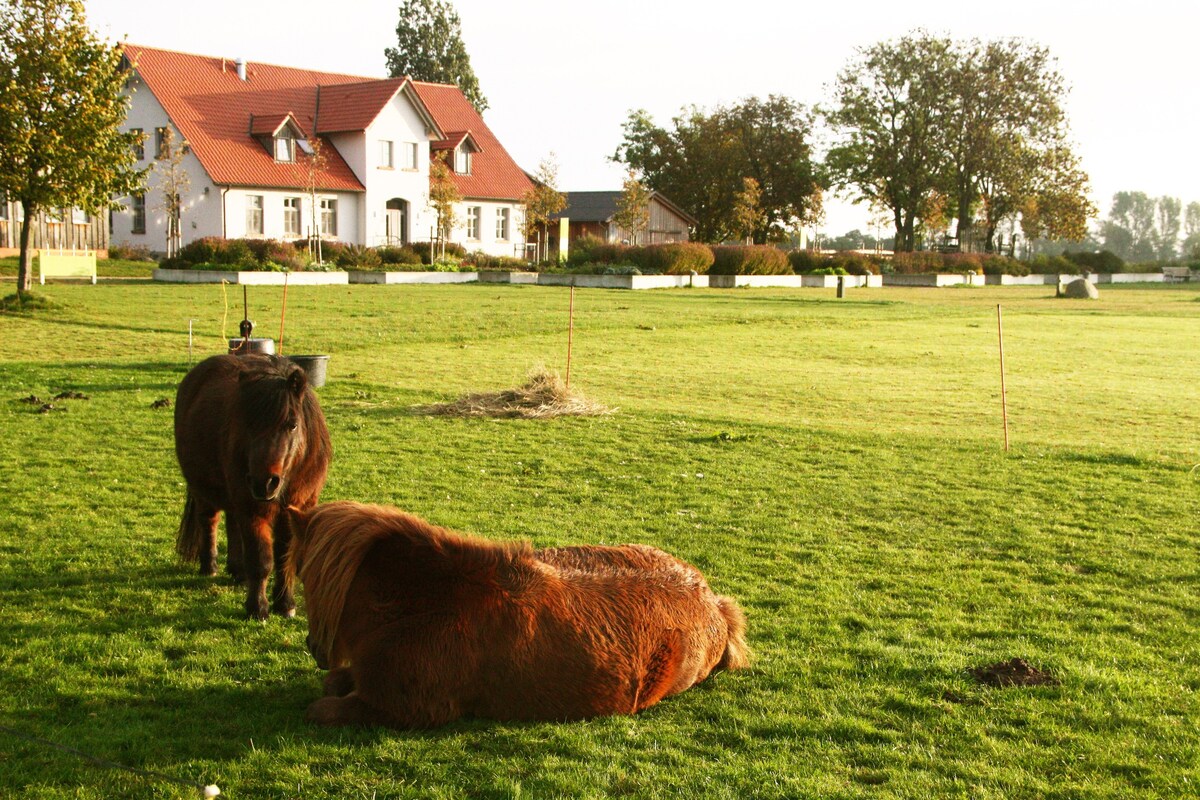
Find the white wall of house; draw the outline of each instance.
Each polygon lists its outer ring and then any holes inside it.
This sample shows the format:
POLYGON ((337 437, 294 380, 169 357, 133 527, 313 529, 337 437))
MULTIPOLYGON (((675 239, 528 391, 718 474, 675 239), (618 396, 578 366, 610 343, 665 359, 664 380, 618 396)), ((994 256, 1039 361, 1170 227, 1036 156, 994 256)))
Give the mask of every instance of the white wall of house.
POLYGON ((324 238, 357 244, 363 243, 358 233, 361 202, 361 194, 351 192, 318 192, 316 196, 316 212, 314 217, 312 197, 305 190, 248 188, 236 187, 224 191, 225 223, 225 238, 262 238, 289 241, 307 237, 316 225, 324 238), (325 231, 322 226, 322 200, 336 200, 336 231, 325 231), (299 209, 298 233, 287 231, 285 200, 295 200, 299 209), (251 228, 252 221, 255 227, 261 227, 261 232, 251 228))
POLYGON ((435 216, 428 207, 430 140, 425 124, 413 105, 403 93, 398 93, 379 114, 364 133, 360 135, 365 153, 363 182, 366 188, 364 221, 366 240, 369 245, 398 244, 401 238, 407 242, 428 240, 430 230, 435 223, 435 216), (389 229, 387 209, 388 201, 403 201, 406 211, 402 235, 397 231, 389 229), (391 151, 391 164, 387 164, 385 149, 391 151))
MULTIPOLYGON (((184 243, 205 236, 220 236, 222 232, 220 190, 212 182, 194 154, 190 153, 184 157, 183 168, 189 178, 190 188, 182 199, 181 227, 184 243)), ((147 175, 147 186, 144 194, 145 208, 145 232, 134 233, 134 199, 128 196, 119 198, 125 209, 112 211, 111 243, 143 245, 157 252, 166 251, 166 216, 162 191, 160 187, 161 176, 152 169, 147 175)), ((167 114, 145 84, 134 74, 126 84, 125 93, 131 100, 129 113, 123 130, 141 129, 144 135, 143 156, 137 163, 139 169, 156 165, 156 129, 169 125, 167 114)), ((176 142, 181 140, 179 131, 175 129, 176 142)))
POLYGON ((479 251, 498 256, 522 256, 524 252, 521 233, 524 217, 524 206, 519 203, 492 200, 468 199, 456 206, 456 225, 449 239, 462 245, 470 252, 479 251), (474 231, 469 229, 473 208, 479 223, 474 231), (503 227, 497 222, 506 212, 506 223, 503 227))

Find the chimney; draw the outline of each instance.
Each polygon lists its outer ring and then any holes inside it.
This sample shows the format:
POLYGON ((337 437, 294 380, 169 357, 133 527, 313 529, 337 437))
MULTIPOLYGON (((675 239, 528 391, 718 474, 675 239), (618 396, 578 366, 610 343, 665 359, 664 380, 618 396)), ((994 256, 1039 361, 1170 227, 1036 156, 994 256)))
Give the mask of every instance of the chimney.
POLYGON ((240 80, 245 81, 247 80, 247 74, 246 63, 244 59, 239 57, 235 61, 237 73, 240 80))

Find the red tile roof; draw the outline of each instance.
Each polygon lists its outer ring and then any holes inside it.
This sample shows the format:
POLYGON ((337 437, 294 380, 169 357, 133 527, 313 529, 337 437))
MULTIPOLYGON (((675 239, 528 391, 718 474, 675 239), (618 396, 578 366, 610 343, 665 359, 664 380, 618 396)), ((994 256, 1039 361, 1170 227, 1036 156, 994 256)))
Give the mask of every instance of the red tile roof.
POLYGON ((533 185, 526 174, 514 161, 484 122, 481 116, 456 86, 413 81, 413 86, 443 131, 468 132, 480 149, 472 158, 472 171, 470 175, 452 174, 463 198, 519 200, 533 185))
MULTIPOLYGON (((251 134, 251 116, 280 121, 290 112, 303 133, 311 135, 317 85, 360 80, 337 75, 255 63, 247 64, 247 81, 240 80, 233 59, 193 55, 127 44, 123 52, 184 137, 214 183, 224 185, 301 188, 309 183, 305 158, 292 163, 276 162, 271 152, 251 134)), ((333 145, 325 141, 326 165, 316 178, 320 190, 361 191, 365 189, 333 145)))
POLYGON ((250 62, 246 66, 247 80, 240 79, 233 59, 188 54, 125 43, 124 52, 216 184, 224 185, 302 188, 308 184, 307 165, 303 156, 294 163, 279 163, 254 135, 266 135, 268 126, 281 124, 289 115, 303 134, 312 137, 314 115, 327 163, 317 180, 319 190, 364 191, 364 187, 325 135, 337 132, 364 130, 398 91, 411 92, 421 114, 428 114, 438 137, 449 137, 444 131, 469 131, 482 150, 473 157, 472 175, 454 175, 461 193, 468 198, 518 200, 532 184, 508 154, 456 86, 408 81, 404 78, 375 79, 250 62))

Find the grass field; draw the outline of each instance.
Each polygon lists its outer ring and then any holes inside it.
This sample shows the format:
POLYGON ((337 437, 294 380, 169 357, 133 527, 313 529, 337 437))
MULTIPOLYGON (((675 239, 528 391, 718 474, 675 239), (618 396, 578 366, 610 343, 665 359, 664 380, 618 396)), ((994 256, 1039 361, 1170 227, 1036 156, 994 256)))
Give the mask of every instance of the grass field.
MULTIPOLYGON (((567 290, 523 286, 291 287, 287 300, 286 352, 331 354, 329 384, 318 391, 334 437, 335 459, 323 498, 390 502, 442 524, 495 539, 530 538, 538 547, 577 542, 656 544, 698 565, 717 591, 737 596, 747 611, 754 666, 713 679, 638 716, 567 724, 504 724, 474 719, 429 732, 312 729, 302 721, 321 679, 304 646, 304 616, 258 625, 241 619, 241 589, 177 563, 172 546, 184 489, 173 454, 170 411, 153 409, 188 369, 187 323, 195 318, 197 360, 236 331, 241 297, 212 286, 54 285, 42 289, 56 307, 30 316, 0 315, 0 725, 138 768, 220 786, 228 798, 1103 798, 1200 796, 1200 572, 1196 523, 1200 509, 1200 291, 1195 285, 1103 289, 1099 302, 1054 300, 1052 288, 857 290, 839 302, 830 290, 577 292, 572 385, 618 411, 607 417, 530 421, 435 418, 412 413, 416 405, 519 384, 535 365, 564 369, 567 290), (1016 657, 1052 673, 1058 685, 996 689, 976 683, 967 670, 1016 657), (1002 450, 995 304, 1003 302, 1012 452, 1002 450), (43 415, 19 398, 85 392, 43 415)), ((196 797, 199 791, 164 780, 116 772, 0 730, 0 796, 37 798, 196 797)), ((250 287, 258 335, 277 336, 281 290, 250 287)))

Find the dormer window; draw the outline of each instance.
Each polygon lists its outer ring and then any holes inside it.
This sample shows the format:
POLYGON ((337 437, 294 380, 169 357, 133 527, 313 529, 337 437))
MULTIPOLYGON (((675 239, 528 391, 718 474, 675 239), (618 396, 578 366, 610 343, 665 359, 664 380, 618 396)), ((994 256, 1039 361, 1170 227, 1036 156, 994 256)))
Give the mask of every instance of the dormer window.
POLYGON ((274 156, 276 161, 281 162, 295 162, 295 140, 288 131, 284 131, 274 137, 274 156))
POLYGON ((468 175, 471 174, 471 152, 462 145, 455 150, 454 169, 456 173, 468 175))

